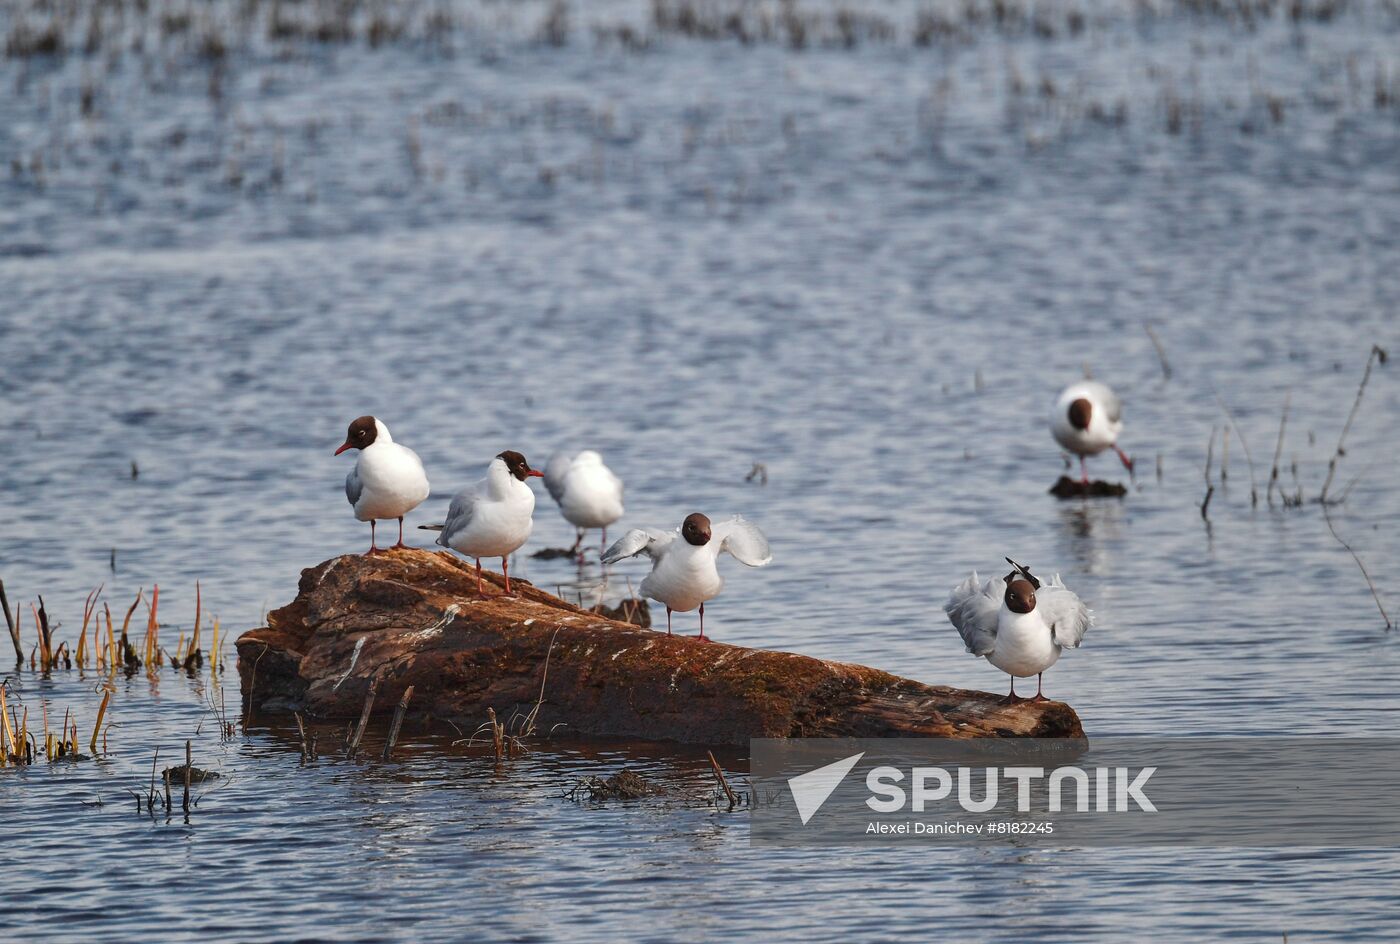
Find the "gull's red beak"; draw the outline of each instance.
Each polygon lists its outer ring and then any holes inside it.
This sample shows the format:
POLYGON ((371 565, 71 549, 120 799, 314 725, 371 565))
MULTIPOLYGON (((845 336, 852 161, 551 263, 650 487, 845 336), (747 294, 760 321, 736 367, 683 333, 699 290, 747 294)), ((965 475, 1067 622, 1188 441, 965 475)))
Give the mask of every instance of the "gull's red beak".
POLYGON ((353 445, 349 442, 344 442, 340 447, 336 449, 334 454, 337 456, 349 449, 353 448, 353 445))
POLYGON ((543 477, 544 473, 540 471, 534 469, 530 469, 526 472, 527 477, 543 477))

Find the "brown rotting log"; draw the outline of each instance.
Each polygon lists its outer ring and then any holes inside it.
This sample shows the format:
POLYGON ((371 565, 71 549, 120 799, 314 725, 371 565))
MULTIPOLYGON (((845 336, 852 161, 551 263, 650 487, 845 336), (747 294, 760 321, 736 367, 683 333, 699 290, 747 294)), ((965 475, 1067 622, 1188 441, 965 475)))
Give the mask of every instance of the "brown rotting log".
MULTIPOLYGON (((354 718, 363 708, 372 679, 378 678, 379 708, 387 714, 412 684, 416 712, 475 726, 491 708, 504 720, 529 714, 539 699, 547 659, 549 672, 537 721, 539 731, 744 746, 750 737, 818 736, 1005 737, 1083 737, 1079 719, 1069 706, 1055 701, 1003 705, 1000 695, 926 685, 872 668, 661 633, 614 621, 577 607, 517 579, 515 597, 478 598, 472 568, 447 552, 401 550, 372 557, 342 556, 303 571, 297 599, 268 615, 268 626, 245 633, 237 642, 242 689, 248 706, 259 711, 303 711, 321 718, 354 718)), ((488 574, 492 590, 501 590, 500 575, 488 574)))

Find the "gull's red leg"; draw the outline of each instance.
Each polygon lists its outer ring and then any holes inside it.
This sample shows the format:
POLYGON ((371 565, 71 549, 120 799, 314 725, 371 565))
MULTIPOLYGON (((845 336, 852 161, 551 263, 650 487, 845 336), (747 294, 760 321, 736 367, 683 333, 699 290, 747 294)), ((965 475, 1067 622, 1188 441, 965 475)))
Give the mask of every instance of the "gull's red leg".
POLYGON ((372 556, 378 553, 377 543, 375 535, 376 523, 375 519, 370 519, 372 536, 371 543, 371 548, 366 552, 366 556, 372 556))
POLYGON ((505 589, 505 595, 511 595, 511 588, 508 568, 509 558, 507 557, 502 557, 503 566, 503 570, 505 589))
POLYGON ((1015 704, 1026 700, 1016 695, 1014 688, 1015 676, 1010 676, 1011 683, 1010 688, 1010 692, 1003 700, 1003 704, 1015 704))
POLYGON ((1134 469, 1134 461, 1129 457, 1115 444, 1113 447, 1124 467, 1131 473, 1134 469))
POLYGON ((668 633, 668 637, 672 635, 672 608, 667 605, 668 633))
POLYGON ((482 580, 482 568, 480 558, 476 558, 476 576, 477 592, 479 596, 485 597, 486 595, 484 591, 482 580))
POLYGON ((1088 486, 1089 482, 1085 461, 1085 457, 1080 454, 1081 474, 1081 484, 1088 486))
POLYGON ((709 641, 704 632, 704 604, 702 603, 699 608, 700 628, 700 632, 697 638, 701 641, 709 641))
POLYGON ((398 542, 393 547, 393 549, 404 549, 408 547, 403 540, 403 516, 398 517, 399 533, 398 542))
POLYGON ((1043 685, 1043 672, 1038 674, 1037 694, 1033 700, 1036 701, 1048 701, 1049 699, 1043 695, 1042 687, 1043 685))

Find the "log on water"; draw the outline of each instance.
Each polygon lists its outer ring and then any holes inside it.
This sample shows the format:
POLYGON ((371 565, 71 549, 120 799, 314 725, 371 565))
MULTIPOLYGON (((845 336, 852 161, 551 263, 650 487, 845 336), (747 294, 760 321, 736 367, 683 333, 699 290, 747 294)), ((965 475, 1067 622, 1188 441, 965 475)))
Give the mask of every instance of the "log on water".
MULTIPOLYGON (((1050 701, 1003 705, 999 695, 927 685, 862 666, 667 634, 604 618, 517 580, 515 597, 478 598, 473 568, 449 553, 402 549, 372 557, 342 556, 303 571, 296 600, 268 615, 268 626, 252 630, 236 641, 245 709, 257 713, 302 711, 320 718, 353 718, 361 714, 372 679, 378 678, 377 715, 391 713, 407 687, 414 686, 414 714, 452 720, 465 730, 476 728, 490 707, 503 722, 528 715, 538 702, 537 731, 742 746, 751 737, 1083 737, 1079 718, 1067 704, 1050 701)), ((501 577, 488 573, 489 592, 501 593, 501 577)))

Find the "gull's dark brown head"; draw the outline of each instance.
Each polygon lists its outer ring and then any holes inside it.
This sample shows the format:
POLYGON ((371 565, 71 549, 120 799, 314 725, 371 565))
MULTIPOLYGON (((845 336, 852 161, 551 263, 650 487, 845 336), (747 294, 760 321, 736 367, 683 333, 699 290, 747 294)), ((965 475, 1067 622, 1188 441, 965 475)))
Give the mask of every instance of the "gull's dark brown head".
POLYGON ((1087 398, 1078 398, 1071 403, 1068 410, 1068 418, 1070 423, 1075 429, 1083 431, 1088 429, 1092 415, 1092 404, 1087 398))
POLYGON ((704 546, 711 540, 711 522, 706 516, 700 513, 692 513, 684 519, 681 529, 682 536, 688 543, 694 546, 704 546))
POLYGON ((529 476, 542 477, 543 473, 531 468, 525 458, 521 453, 511 450, 506 450, 496 456, 504 461, 509 472, 523 483, 529 476))
POLYGON ((378 428, 375 418, 369 415, 365 415, 355 419, 349 425, 345 442, 334 452, 337 456, 348 449, 362 449, 374 443, 378 434, 378 428))
POLYGON ((1008 581, 1004 597, 1005 604, 1012 612, 1020 614, 1030 613, 1035 607, 1035 589, 1029 581, 1018 575, 1008 581))

